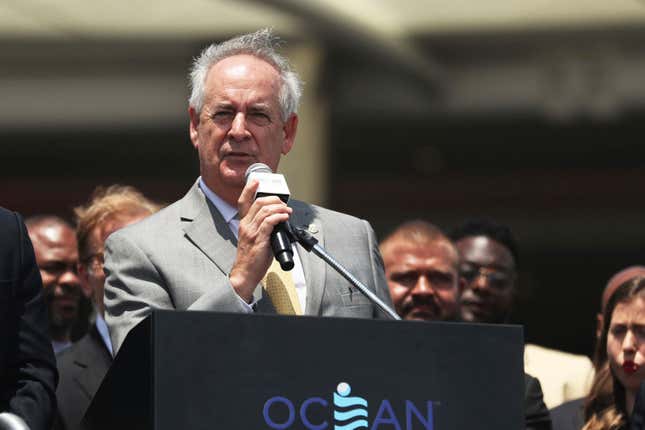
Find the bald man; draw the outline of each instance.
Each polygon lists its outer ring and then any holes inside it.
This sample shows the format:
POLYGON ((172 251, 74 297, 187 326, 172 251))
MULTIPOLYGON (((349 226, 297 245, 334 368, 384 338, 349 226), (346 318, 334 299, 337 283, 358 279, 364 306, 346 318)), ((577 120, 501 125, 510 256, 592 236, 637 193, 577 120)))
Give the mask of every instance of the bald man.
MULTIPOLYGON (((460 258, 458 250, 448 237, 436 226, 421 220, 404 222, 379 244, 384 263, 386 278, 395 309, 402 318, 408 320, 443 321, 460 321, 460 297, 466 281, 459 274, 460 258)), ((551 423, 548 411, 544 403, 540 382, 532 376, 525 374, 525 429, 530 430, 551 430, 551 423)))
POLYGON ((81 287, 77 272, 78 255, 75 231, 71 224, 60 218, 52 215, 41 215, 29 218, 25 221, 29 236, 33 244, 36 260, 42 280, 45 299, 48 308, 49 326, 49 331, 55 354, 71 346, 71 335, 72 327, 78 318, 81 293, 81 287))
POLYGON ((459 297, 464 284, 459 275, 459 256, 457 250, 450 240, 435 226, 424 221, 410 221, 401 225, 381 243, 380 248, 384 262, 386 278, 395 309, 403 319, 412 320, 455 321, 459 319, 459 297))

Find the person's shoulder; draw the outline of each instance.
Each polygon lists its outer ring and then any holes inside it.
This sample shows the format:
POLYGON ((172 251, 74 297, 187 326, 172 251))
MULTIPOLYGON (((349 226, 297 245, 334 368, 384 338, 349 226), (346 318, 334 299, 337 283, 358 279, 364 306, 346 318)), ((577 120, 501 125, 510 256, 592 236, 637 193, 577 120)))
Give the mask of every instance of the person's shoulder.
POLYGON ((127 239, 137 241, 145 241, 151 239, 156 239, 169 233, 172 229, 173 220, 176 220, 176 225, 179 226, 180 222, 179 208, 181 200, 179 200, 151 215, 135 223, 131 224, 116 231, 107 238, 110 242, 127 239))
POLYGON ((0 207, 0 224, 4 230, 8 228, 12 231, 18 230, 17 229, 19 217, 17 213, 2 207, 0 207))
POLYGON ((0 207, 0 220, 1 222, 5 222, 11 220, 15 220, 16 216, 15 212, 12 211, 2 207, 0 207))
POLYGON ((525 344, 525 353, 526 361, 530 362, 534 360, 537 362, 543 362, 552 360, 564 365, 569 364, 576 367, 581 366, 587 368, 591 368, 592 366, 591 360, 586 356, 553 349, 533 344, 525 344))
POLYGON ((550 410, 553 417, 560 415, 570 415, 575 412, 576 413, 584 408, 584 398, 578 398, 571 400, 567 401, 555 407, 550 410))
POLYGON ((541 385, 538 378, 535 377, 527 373, 524 373, 525 388, 526 386, 528 392, 529 388, 537 387, 540 387, 540 391, 541 389, 541 385))
POLYGON ((305 213, 309 212, 315 217, 323 220, 330 219, 337 223, 348 224, 364 223, 365 221, 357 217, 320 206, 296 200, 290 200, 290 206, 296 211, 301 211, 305 213))
POLYGON ((19 249, 23 249, 19 245, 20 241, 25 241, 26 233, 25 228, 18 214, 9 210, 0 207, 0 255, 3 260, 9 258, 8 255, 17 255, 19 249))
POLYGON ((550 413, 554 430, 569 430, 567 429, 578 430, 584 425, 584 398, 580 398, 568 401, 551 409, 550 408, 550 413))

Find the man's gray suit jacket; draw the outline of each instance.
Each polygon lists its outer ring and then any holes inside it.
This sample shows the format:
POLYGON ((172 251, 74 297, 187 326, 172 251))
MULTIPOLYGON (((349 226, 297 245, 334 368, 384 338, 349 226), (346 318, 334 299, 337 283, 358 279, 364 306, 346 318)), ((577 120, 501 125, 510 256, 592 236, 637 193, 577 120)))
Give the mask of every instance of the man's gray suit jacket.
MULTIPOLYGON (((245 307, 231 286, 228 276, 236 256, 236 239, 221 215, 195 183, 182 199, 140 222, 118 231, 110 236, 105 245, 106 255, 105 270, 107 275, 105 289, 106 318, 116 354, 128 332, 154 309, 198 310, 232 312, 246 312, 245 307)), ((390 306, 391 301, 374 232, 367 221, 297 201, 290 201, 289 205, 294 209, 290 219, 293 225, 306 227, 326 250, 390 306)), ((363 295, 317 257, 298 246, 307 288, 305 315, 370 318, 384 316, 363 295)), ((275 312, 269 298, 260 298, 256 305, 257 312, 275 312)), ((262 288, 258 286, 255 297, 261 297, 262 288)))

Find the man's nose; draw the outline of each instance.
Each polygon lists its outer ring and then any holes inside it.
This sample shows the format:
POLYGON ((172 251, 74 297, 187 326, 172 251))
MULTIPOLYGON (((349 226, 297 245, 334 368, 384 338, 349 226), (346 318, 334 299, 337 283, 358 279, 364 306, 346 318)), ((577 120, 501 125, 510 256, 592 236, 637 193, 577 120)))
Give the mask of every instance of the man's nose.
POLYGON ((431 284, 428 279, 425 275, 422 275, 417 278, 417 281, 412 291, 412 295, 430 295, 434 294, 434 290, 431 284))
POLYGON ((490 292, 490 282, 487 276, 480 271, 476 273, 474 278, 470 284, 472 289, 481 292, 490 292))
POLYGON ((237 112, 234 117, 228 134, 236 140, 242 140, 247 137, 248 131, 246 127, 246 119, 244 113, 240 112, 237 112))
POLYGON ((76 288, 80 288, 80 280, 77 274, 73 270, 69 269, 63 273, 59 276, 58 281, 59 284, 68 287, 76 288))

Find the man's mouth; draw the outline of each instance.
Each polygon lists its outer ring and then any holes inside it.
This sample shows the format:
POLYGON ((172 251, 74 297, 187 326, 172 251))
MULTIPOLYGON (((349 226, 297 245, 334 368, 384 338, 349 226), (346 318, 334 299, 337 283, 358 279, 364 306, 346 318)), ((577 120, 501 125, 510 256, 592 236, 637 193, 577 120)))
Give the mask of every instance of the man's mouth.
POLYGON ((230 152, 225 155, 225 158, 240 159, 246 159, 251 158, 251 155, 246 153, 240 152, 230 152))
POLYGON ((410 309, 406 316, 409 319, 413 319, 432 320, 436 319, 438 314, 437 310, 435 306, 427 305, 418 305, 411 308, 410 309))
POLYGON ((58 306, 62 308, 69 308, 73 307, 74 308, 76 307, 78 302, 78 298, 74 297, 59 297, 54 299, 54 303, 58 306))
POLYGON ((471 320, 484 322, 492 319, 495 313, 494 306, 491 305, 485 302, 465 300, 466 301, 462 301, 461 306, 462 314, 465 320, 471 320))
POLYGON ((489 307, 486 303, 479 301, 467 300, 463 300, 461 304, 465 307, 481 312, 488 312, 489 307))

